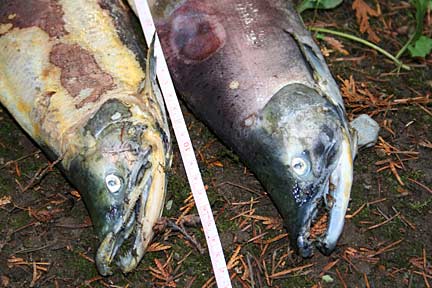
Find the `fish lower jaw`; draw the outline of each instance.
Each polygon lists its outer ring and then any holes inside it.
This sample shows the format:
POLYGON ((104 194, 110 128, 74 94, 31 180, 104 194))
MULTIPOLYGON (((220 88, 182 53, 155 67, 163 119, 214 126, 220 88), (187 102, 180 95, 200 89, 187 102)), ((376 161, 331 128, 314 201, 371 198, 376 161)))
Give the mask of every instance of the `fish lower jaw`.
POLYGON ((328 243, 324 237, 323 238, 318 240, 316 244, 317 249, 323 254, 327 256, 329 256, 334 250, 336 246, 336 243, 328 243))
POLYGON ((313 248, 312 243, 309 239, 309 236, 307 232, 306 234, 302 235, 300 235, 297 239, 297 245, 299 252, 300 256, 304 258, 309 258, 313 256, 313 248))
POLYGON ((130 206, 127 218, 123 218, 121 222, 114 226, 113 231, 109 232, 99 246, 96 256, 96 263, 99 273, 104 276, 113 274, 113 261, 125 273, 126 273, 134 269, 141 258, 137 256, 143 254, 136 251, 137 250, 144 249, 142 246, 142 227, 141 223, 139 210, 142 209, 142 202, 146 202, 144 198, 148 192, 144 190, 139 197, 130 206))
POLYGON ((153 235, 153 226, 161 215, 165 196, 165 187, 164 183, 165 175, 164 170, 160 169, 159 165, 154 164, 145 172, 140 183, 130 195, 127 202, 128 204, 123 214, 123 224, 115 225, 114 231, 109 232, 99 247, 96 257, 96 263, 100 274, 105 276, 113 273, 112 267, 114 263, 124 273, 128 273, 135 269, 144 255, 145 250, 153 235), (139 195, 136 191, 140 191, 139 195))
POLYGON ((120 253, 125 253, 123 252, 118 252, 126 240, 127 241, 130 236, 135 229, 136 219, 136 215, 134 212, 128 219, 130 220, 123 222, 128 224, 116 225, 122 228, 114 228, 114 231, 108 233, 100 244, 96 254, 96 265, 100 274, 104 276, 112 275, 113 271, 112 264, 115 258, 121 257, 120 253))

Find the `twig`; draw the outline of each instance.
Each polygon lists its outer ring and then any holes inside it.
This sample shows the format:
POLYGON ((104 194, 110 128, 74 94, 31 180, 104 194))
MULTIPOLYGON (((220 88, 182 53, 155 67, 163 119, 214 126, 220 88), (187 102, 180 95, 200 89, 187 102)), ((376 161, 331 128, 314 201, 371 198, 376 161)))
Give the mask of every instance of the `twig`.
POLYGON ((259 192, 253 189, 243 186, 242 185, 230 182, 226 181, 228 182, 223 182, 217 185, 216 187, 222 186, 224 185, 228 185, 236 187, 249 192, 256 195, 261 197, 263 196, 262 193, 259 192))
POLYGON ((365 282, 366 288, 370 288, 370 286, 366 273, 363 273, 364 280, 365 282))
POLYGON ((255 283, 253 275, 253 270, 252 265, 250 259, 250 257, 249 252, 246 256, 247 263, 250 274, 251 288, 254 288, 255 287, 255 283))
POLYGON ((431 287, 428 281, 426 276, 427 276, 425 272, 423 270, 422 275, 423 279, 427 288, 431 288, 431 287))
POLYGON ((400 214, 400 212, 397 213, 391 217, 382 222, 371 226, 366 229, 366 230, 370 230, 375 229, 384 225, 391 221, 395 218, 399 216, 400 214))
POLYGON ((102 276, 97 276, 95 277, 94 277, 84 281, 83 285, 86 286, 91 287, 91 283, 104 279, 103 278, 102 276))
POLYGON ((340 260, 341 259, 336 259, 336 260, 329 263, 325 265, 322 269, 321 274, 320 272, 320 277, 321 277, 328 271, 334 267, 340 260))
POLYGON ((344 288, 347 288, 347 285, 344 280, 341 274, 337 268, 335 269, 338 277, 341 282, 341 284, 342 284, 344 288))
POLYGON ((269 276, 269 278, 279 278, 291 273, 303 270, 307 268, 311 267, 315 265, 315 263, 312 263, 308 264, 301 266, 288 269, 275 273, 269 276))
POLYGON ((185 229, 169 219, 165 219, 168 221, 166 222, 168 227, 175 231, 177 231, 184 235, 187 241, 191 242, 197 249, 200 253, 200 254, 204 254, 206 251, 200 244, 200 243, 187 233, 185 229))
POLYGON ((40 150, 36 150, 38 151, 35 151, 31 153, 18 158, 14 160, 11 160, 7 162, 3 165, 0 168, 0 170, 13 163, 15 163, 25 159, 31 156, 36 155, 42 152, 40 150))
MULTIPOLYGON (((412 230, 416 230, 416 228, 415 224, 412 223, 407 219, 400 213, 399 218, 404 223, 409 226, 412 230)), ((392 208, 395 213, 399 213, 399 212, 393 205, 392 208)))
POLYGON ((353 218, 361 212, 365 207, 369 207, 371 205, 383 202, 387 200, 387 198, 381 198, 376 200, 375 200, 362 204, 354 213, 345 216, 346 219, 350 219, 353 218))
POLYGON ((430 275, 424 274, 424 271, 413 271, 413 273, 421 276, 425 275, 423 276, 430 279, 432 279, 432 276, 430 275))
POLYGON ((29 182, 24 188, 20 187, 20 189, 22 193, 28 190, 29 189, 38 181, 49 171, 64 158, 61 155, 58 159, 53 162, 48 164, 46 167, 42 168, 40 168, 30 180, 29 182))
POLYGON ((268 234, 268 232, 264 232, 248 240, 247 243, 254 242, 254 241, 263 237, 267 234, 268 234))
POLYGON ((373 253, 369 254, 368 253, 368 257, 373 257, 381 254, 388 251, 389 250, 395 246, 399 244, 404 240, 402 239, 400 239, 384 247, 373 253))
POLYGON ((418 103, 415 104, 430 116, 432 116, 432 112, 430 110, 418 103))
POLYGON ((432 194, 432 189, 431 189, 425 185, 413 179, 409 178, 408 179, 408 180, 416 184, 424 189, 428 192, 432 194))
POLYGON ((55 243, 56 245, 56 241, 53 242, 43 246, 32 248, 24 249, 16 251, 12 254, 15 254, 28 253, 37 251, 42 250, 54 245, 55 243))

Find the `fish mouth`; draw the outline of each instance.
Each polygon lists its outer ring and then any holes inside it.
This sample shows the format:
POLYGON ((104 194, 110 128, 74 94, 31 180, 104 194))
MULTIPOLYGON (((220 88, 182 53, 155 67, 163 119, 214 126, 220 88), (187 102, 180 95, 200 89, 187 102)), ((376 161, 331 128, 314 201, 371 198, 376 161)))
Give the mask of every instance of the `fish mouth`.
POLYGON ((341 151, 339 159, 334 170, 330 173, 325 182, 321 185, 319 193, 310 201, 301 207, 298 212, 299 218, 302 221, 298 228, 296 243, 300 255, 305 258, 311 257, 313 253, 313 243, 317 247, 319 251, 325 255, 331 254, 335 248, 344 226, 345 215, 348 207, 353 176, 353 161, 351 143, 347 132, 344 130, 342 134, 341 151), (314 242, 310 240, 311 236, 310 231, 312 223, 322 211, 320 208, 324 208, 324 213, 328 214, 327 228, 323 234, 318 236, 314 242))
POLYGON ((153 227, 161 215, 165 196, 165 187, 164 180, 165 174, 162 168, 148 160, 151 156, 151 149, 147 149, 135 164, 130 176, 130 180, 127 187, 129 191, 125 199, 121 215, 116 220, 111 229, 104 237, 100 244, 96 254, 95 260, 99 273, 104 276, 111 275, 113 271, 114 262, 125 274, 131 271, 138 265, 144 254, 145 250, 153 235, 153 227))

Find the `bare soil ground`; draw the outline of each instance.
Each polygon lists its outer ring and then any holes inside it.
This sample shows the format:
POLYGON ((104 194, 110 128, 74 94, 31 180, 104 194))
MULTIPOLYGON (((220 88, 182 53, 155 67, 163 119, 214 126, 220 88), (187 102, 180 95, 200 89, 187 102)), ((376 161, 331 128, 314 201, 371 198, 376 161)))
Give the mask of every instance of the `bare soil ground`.
MULTIPOLYGON (((394 72, 395 65, 373 50, 352 42, 341 40, 349 54, 345 55, 325 41, 318 42, 325 53, 331 70, 341 86, 350 116, 367 112, 381 124, 380 140, 375 147, 361 151, 355 163, 355 176, 349 214, 342 237, 335 252, 329 258, 316 253, 311 259, 301 259, 291 250, 281 219, 271 201, 256 179, 230 150, 220 143, 214 135, 184 108, 185 115, 216 219, 234 287, 430 287, 432 283, 432 112, 430 99, 432 87, 431 56, 425 60, 402 57, 403 61, 414 68, 410 71, 394 72)), ((56 168, 48 169, 39 177, 34 176, 49 165, 44 155, 23 132, 5 110, 0 108, 0 287, 215 287, 202 229, 196 222, 196 212, 177 149, 169 179, 169 192, 164 217, 172 223, 177 222, 194 241, 189 241, 184 234, 167 227, 157 234, 144 260, 134 272, 127 275, 119 273, 105 279, 98 275, 93 260, 98 241, 93 232, 88 214, 79 196, 56 168)), ((406 1, 380 1, 381 16, 370 19, 371 26, 382 41, 378 44, 394 54, 403 46, 415 24, 414 11, 406 1)), ((349 0, 338 8, 325 12, 308 12, 304 15, 307 25, 323 25, 362 37, 349 0)), ((424 33, 431 35, 431 24, 424 33)))

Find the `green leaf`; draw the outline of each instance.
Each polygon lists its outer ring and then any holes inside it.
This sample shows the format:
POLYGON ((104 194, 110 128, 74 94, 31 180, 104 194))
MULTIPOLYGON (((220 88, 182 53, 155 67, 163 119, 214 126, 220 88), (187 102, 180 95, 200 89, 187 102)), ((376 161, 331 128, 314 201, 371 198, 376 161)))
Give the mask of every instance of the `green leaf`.
POLYGON ((308 9, 330 9, 334 8, 343 2, 343 0, 303 0, 297 7, 297 9, 298 13, 302 13, 304 11, 308 9))
POLYGON ((424 19, 430 0, 411 0, 411 3, 415 6, 416 10, 416 17, 415 15, 416 21, 416 28, 415 33, 413 37, 413 41, 416 41, 420 36, 422 34, 424 19))
MULTIPOLYGON (((428 6, 430 6, 432 1, 430 0, 410 0, 411 4, 416 8, 416 12, 415 16, 416 20, 416 28, 414 34, 411 35, 409 40, 407 42, 399 51, 396 55, 397 60, 398 59, 405 53, 406 49, 410 47, 414 47, 413 42, 415 46, 415 44, 421 36, 423 31, 424 22, 424 18, 426 14, 428 6)), ((411 54, 412 56, 412 53, 410 49, 411 54)))
POLYGON ((423 58, 431 52, 432 48, 432 39, 428 37, 424 36, 420 36, 418 40, 415 43, 408 46, 408 50, 409 50, 412 57, 421 57, 423 58))

